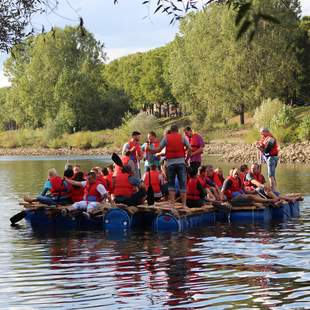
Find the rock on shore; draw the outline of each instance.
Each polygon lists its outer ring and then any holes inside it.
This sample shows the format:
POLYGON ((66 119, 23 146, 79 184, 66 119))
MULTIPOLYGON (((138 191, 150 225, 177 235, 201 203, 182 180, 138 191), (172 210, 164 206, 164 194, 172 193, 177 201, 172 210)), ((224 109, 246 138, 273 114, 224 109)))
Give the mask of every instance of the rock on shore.
MULTIPOLYGON (((231 162, 244 163, 249 163, 256 162, 259 157, 259 153, 257 149, 254 145, 244 144, 225 144, 227 143, 213 144, 206 144, 205 153, 209 155, 216 155, 225 161, 231 162)), ((281 163, 301 163, 310 164, 310 142, 301 142, 303 143, 298 143, 280 147, 280 152, 279 159, 281 163)))

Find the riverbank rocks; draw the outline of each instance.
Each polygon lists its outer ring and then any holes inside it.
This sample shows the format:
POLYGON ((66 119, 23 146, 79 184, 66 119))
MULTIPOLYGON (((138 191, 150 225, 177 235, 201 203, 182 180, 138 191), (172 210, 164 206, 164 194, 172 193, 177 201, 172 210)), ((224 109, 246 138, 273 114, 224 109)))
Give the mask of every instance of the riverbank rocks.
MULTIPOLYGON (((205 151, 206 155, 214 155, 218 156, 222 159, 229 162, 244 163, 250 163, 257 162, 259 158, 259 152, 254 145, 244 144, 238 144, 220 143, 212 144, 206 144, 205 151)), ((310 164, 310 142, 302 142, 280 147, 280 152, 279 159, 281 163, 301 163, 310 164)))
MULTIPOLYGON (((238 143, 240 144, 218 143, 210 143, 205 146, 205 155, 211 155, 218 156, 219 159, 229 162, 244 163, 250 163, 257 162, 259 158, 259 152, 254 145, 238 143)), ((85 149, 69 148, 52 149, 46 148, 22 148, 8 149, 0 148, 0 156, 67 156, 74 155, 95 156, 108 155, 114 152, 120 153, 120 149, 115 147, 110 147, 108 148, 85 149)), ((310 164, 310 142, 303 142, 301 143, 297 143, 285 146, 281 146, 280 151, 280 163, 301 163, 310 164)))

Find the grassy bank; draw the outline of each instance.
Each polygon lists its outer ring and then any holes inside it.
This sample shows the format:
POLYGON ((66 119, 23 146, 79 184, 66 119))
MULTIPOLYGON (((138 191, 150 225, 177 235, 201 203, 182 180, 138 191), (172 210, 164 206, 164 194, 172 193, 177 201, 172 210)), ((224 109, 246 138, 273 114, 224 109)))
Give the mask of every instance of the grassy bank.
MULTIPOLYGON (((176 124, 180 127, 191 126, 196 130, 201 133, 207 142, 216 143, 252 143, 259 138, 257 129, 254 128, 254 119, 252 115, 248 114, 245 115, 246 124, 242 126, 238 125, 239 117, 232 117, 224 126, 223 122, 215 123, 206 127, 192 122, 189 116, 178 118, 167 118, 157 119, 152 116, 141 113, 136 116, 127 118, 121 127, 113 129, 109 129, 93 132, 87 131, 70 134, 65 134, 58 137, 51 135, 48 129, 40 129, 34 130, 26 129, 0 132, 0 148, 10 149, 19 148, 39 148, 58 149, 62 148, 77 149, 82 149, 107 148, 118 149, 129 139, 130 133, 134 130, 138 130, 143 133, 141 142, 145 141, 147 132, 152 131, 157 132, 158 136, 161 136, 166 128, 169 128, 172 124, 176 124)), ((299 107, 294 108, 295 120, 301 123, 303 119, 310 115, 310 107, 299 107)), ((298 139, 298 128, 296 125, 295 132, 292 132, 292 137, 298 139)))

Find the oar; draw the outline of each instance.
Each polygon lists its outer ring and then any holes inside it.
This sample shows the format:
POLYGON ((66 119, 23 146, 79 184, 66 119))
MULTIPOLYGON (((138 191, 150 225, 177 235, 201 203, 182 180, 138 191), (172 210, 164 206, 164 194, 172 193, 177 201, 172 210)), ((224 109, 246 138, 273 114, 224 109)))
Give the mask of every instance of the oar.
POLYGON ((151 173, 150 168, 148 168, 149 178, 149 186, 147 192, 147 201, 148 205, 154 205, 155 201, 154 196, 154 192, 153 188, 151 184, 151 173))
POLYGON ((114 163, 118 166, 122 168, 124 167, 123 163, 120 157, 115 153, 113 153, 111 158, 114 163))
POLYGON ((22 211, 16 214, 10 218, 11 224, 14 225, 18 222, 25 218, 27 213, 26 212, 25 210, 22 211))

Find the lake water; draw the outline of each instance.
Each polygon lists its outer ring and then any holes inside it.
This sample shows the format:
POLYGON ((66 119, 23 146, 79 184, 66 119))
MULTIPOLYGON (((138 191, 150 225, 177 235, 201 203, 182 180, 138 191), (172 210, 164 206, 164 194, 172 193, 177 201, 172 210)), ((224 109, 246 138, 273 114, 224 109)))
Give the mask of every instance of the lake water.
MULTIPOLYGON (((13 157, 0 160, 0 197, 1 202, 0 237, 0 309, 133 309, 310 309, 310 166, 280 166, 278 170, 278 179, 279 189, 283 192, 305 192, 305 199, 301 207, 301 218, 284 223, 274 224, 268 227, 221 224, 211 227, 175 234, 160 234, 149 232, 132 232, 126 235, 107 235, 103 232, 92 232, 56 233, 43 235, 35 233, 23 223, 17 228, 10 227, 9 218, 20 210, 18 202, 26 194, 36 195, 40 191, 48 168, 55 167, 61 172, 67 158, 30 159, 13 157)), ((77 157, 69 159, 73 163, 79 163, 85 170, 96 165, 104 165, 104 160, 99 157, 88 160, 77 157)), ((225 173, 232 166, 210 160, 215 166, 223 166, 225 173)))

